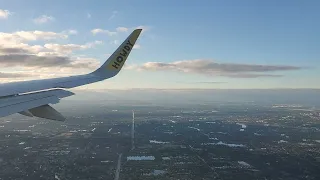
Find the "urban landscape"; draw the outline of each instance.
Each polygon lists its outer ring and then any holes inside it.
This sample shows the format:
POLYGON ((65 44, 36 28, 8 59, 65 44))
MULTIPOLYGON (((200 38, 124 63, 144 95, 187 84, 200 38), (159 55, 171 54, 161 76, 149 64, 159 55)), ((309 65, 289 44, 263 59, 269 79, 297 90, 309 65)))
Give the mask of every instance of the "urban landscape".
POLYGON ((181 106, 131 105, 98 105, 88 108, 68 104, 69 110, 64 110, 68 115, 66 122, 58 122, 40 119, 34 119, 18 115, 2 118, 0 125, 1 148, 0 155, 0 179, 6 180, 21 179, 54 179, 58 180, 69 179, 120 179, 124 180, 147 179, 197 179, 201 180, 222 179, 320 179, 320 172, 320 111, 296 105, 288 104, 259 105, 254 104, 225 103, 216 105, 194 104, 181 106))

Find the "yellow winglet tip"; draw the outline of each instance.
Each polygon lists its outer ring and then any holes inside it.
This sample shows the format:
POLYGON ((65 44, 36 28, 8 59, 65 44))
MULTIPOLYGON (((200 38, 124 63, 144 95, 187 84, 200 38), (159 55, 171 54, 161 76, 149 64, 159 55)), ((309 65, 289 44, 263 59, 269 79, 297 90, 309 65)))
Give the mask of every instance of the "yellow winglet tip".
POLYGON ((139 29, 135 29, 136 32, 140 32, 144 29, 140 28, 139 29))

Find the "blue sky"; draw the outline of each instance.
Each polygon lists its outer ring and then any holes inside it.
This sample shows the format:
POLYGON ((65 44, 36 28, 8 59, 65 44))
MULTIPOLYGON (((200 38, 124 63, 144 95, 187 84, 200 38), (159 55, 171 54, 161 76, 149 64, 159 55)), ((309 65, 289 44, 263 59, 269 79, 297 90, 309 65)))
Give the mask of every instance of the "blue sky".
MULTIPOLYGON (((125 69, 116 77, 106 81, 85 87, 97 89, 112 88, 159 88, 163 89, 190 88, 252 89, 269 88, 320 88, 319 78, 320 52, 320 25, 318 21, 320 17, 320 1, 277 0, 263 1, 248 0, 238 1, 214 1, 210 0, 188 1, 150 1, 146 0, 128 1, 116 0, 100 1, 58 0, 45 2, 33 0, 23 1, 14 0, 8 1, 0 0, 1 10, 7 10, 11 13, 6 17, 0 18, 0 32, 13 34, 20 31, 37 31, 61 33, 68 34, 68 38, 53 38, 49 40, 38 38, 34 40, 22 40, 24 44, 31 46, 37 45, 49 48, 45 50, 58 52, 51 44, 63 45, 67 44, 86 45, 90 43, 94 45, 73 50, 64 55, 80 61, 85 60, 96 61, 102 63, 135 27, 141 26, 145 29, 138 41, 140 48, 133 50, 127 62, 129 68, 125 69), (150 62, 160 62, 174 67, 167 70, 156 65, 152 69, 144 64, 150 62), (117 33, 111 36, 106 33, 92 34, 94 28, 117 33), (197 67, 198 63, 209 63, 208 67, 197 67), (118 26, 127 28, 127 32, 117 31, 118 26), (67 30, 76 30, 76 34, 69 34, 67 30), (44 22, 40 22, 41 16, 46 17, 44 22), (93 43, 98 41, 102 43, 93 43)), ((0 67, 2 72, 28 74, 30 78, 36 78, 38 73, 46 73, 49 77, 64 74, 56 71, 51 72, 49 65, 30 66, 30 63, 11 66, 7 65, 0 67)), ((74 67, 63 71, 66 75, 75 72, 87 72, 93 69, 81 69, 74 67)), ((10 77, 3 80, 20 79, 24 77, 10 77)), ((3 64, 9 63, 2 58, 3 64)), ((67 52, 59 49, 59 53, 67 52)), ((57 64, 50 64, 56 68, 57 64)))

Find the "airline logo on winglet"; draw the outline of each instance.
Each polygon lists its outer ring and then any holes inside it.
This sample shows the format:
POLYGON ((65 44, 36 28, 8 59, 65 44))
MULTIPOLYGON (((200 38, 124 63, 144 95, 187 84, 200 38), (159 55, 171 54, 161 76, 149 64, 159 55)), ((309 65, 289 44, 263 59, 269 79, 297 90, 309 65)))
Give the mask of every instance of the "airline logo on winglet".
POLYGON ((126 44, 122 49, 118 56, 116 58, 111 64, 110 62, 109 69, 118 69, 122 67, 123 63, 126 59, 128 55, 132 49, 133 48, 133 44, 132 44, 129 39, 126 43, 126 44))
POLYGON ((121 45, 116 51, 116 54, 112 55, 114 57, 110 57, 112 58, 108 65, 105 67, 110 70, 118 71, 121 69, 129 55, 134 45, 142 30, 143 29, 135 29, 131 34, 121 45))

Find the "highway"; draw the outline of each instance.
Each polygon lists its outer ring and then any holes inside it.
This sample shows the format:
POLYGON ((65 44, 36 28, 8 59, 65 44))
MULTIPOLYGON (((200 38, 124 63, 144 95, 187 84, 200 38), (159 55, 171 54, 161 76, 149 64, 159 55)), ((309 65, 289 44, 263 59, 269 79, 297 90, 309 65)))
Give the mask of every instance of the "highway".
POLYGON ((115 173, 115 177, 114 180, 119 180, 120 173, 121 167, 121 160, 122 154, 123 153, 119 154, 117 166, 115 173))

